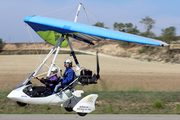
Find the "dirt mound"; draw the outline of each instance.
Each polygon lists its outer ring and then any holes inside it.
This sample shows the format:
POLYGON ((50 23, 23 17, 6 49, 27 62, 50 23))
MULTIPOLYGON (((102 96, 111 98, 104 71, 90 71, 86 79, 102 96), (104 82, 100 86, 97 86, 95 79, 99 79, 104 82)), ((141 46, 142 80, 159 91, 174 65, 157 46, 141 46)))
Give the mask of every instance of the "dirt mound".
MULTIPOLYGON (((121 57, 129 57, 142 60, 155 61, 171 62, 176 63, 180 63, 180 49, 171 49, 171 50, 166 47, 161 47, 149 46, 132 43, 125 42, 119 41, 109 40, 105 40, 107 41, 98 41, 100 42, 94 41, 95 45, 93 46, 83 42, 79 41, 74 41, 72 42, 72 46, 74 50, 78 50, 90 52, 94 52, 98 51, 105 54, 121 57)), ((7 43, 3 48, 3 50, 16 50, 21 49, 19 50, 24 50, 31 49, 29 50, 35 49, 39 49, 39 50, 43 49, 46 50, 50 50, 53 46, 48 43, 24 43, 7 43)), ((60 50, 64 49, 68 49, 69 51, 69 46, 67 48, 63 48, 60 50)))
POLYGON ((35 44, 31 43, 6 43, 3 48, 2 50, 11 50, 24 49, 24 50, 27 49, 51 49, 52 47, 53 46, 48 43, 33 43, 35 44))

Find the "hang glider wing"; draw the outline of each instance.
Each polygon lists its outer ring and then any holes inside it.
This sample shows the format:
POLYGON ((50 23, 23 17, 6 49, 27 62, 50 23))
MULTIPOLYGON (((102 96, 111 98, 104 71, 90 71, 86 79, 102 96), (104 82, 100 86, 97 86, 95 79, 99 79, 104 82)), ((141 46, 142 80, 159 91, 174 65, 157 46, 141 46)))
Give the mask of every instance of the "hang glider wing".
MULTIPOLYGON (((43 17, 37 16, 29 16, 24 19, 24 22, 28 24, 36 33, 46 41, 53 45, 55 45, 55 44, 61 36, 63 34, 69 35, 68 36, 76 39, 82 41, 92 44, 94 44, 91 42, 95 40, 98 41, 109 39, 124 41, 137 43, 144 44, 160 46, 168 46, 168 44, 164 42, 157 40, 149 38, 139 36, 126 33, 97 27, 73 22, 56 19, 43 17)), ((65 40, 62 45, 64 47, 66 47, 68 44, 66 40, 65 40)))

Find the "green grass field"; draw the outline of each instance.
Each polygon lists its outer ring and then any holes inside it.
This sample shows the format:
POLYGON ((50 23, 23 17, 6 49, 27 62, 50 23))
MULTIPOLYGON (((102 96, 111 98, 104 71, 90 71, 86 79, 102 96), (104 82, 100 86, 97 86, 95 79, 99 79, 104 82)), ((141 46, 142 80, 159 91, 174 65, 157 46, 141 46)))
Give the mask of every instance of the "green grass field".
MULTIPOLYGON (((99 96, 96 102, 96 110, 91 113, 93 114, 179 114, 180 112, 180 92, 154 92, 148 91, 150 92, 138 91, 85 91, 84 95, 83 96, 94 93, 94 94, 98 94, 99 96)), ((1 90, 0 95, 0 113, 3 114, 75 114, 75 112, 66 112, 60 105, 56 106, 44 105, 29 105, 25 107, 21 107, 17 106, 15 101, 10 100, 6 97, 10 91, 6 91, 2 92, 1 90)))

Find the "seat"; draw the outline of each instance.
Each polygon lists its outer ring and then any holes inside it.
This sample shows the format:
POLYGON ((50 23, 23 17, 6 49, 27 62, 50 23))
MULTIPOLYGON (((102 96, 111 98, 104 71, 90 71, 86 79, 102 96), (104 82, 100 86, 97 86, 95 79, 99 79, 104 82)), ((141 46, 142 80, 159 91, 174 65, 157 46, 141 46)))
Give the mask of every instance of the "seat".
POLYGON ((74 92, 76 84, 76 81, 75 83, 74 80, 78 79, 76 78, 70 83, 71 85, 70 85, 66 88, 63 90, 67 90, 68 89, 72 92, 74 92), (73 82, 74 82, 72 85, 71 83, 73 82))
POLYGON ((59 77, 56 85, 58 85, 61 80, 61 77, 59 77))

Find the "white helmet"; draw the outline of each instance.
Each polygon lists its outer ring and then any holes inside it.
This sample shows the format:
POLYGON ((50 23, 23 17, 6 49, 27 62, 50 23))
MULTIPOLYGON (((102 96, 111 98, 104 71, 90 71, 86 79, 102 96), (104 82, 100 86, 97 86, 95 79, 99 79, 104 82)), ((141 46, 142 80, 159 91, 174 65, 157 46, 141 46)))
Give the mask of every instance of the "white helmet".
POLYGON ((57 74, 58 72, 58 68, 57 67, 53 67, 51 71, 54 73, 52 74, 57 74))
POLYGON ((69 59, 68 59, 64 61, 64 65, 66 68, 66 63, 69 63, 69 66, 72 67, 72 61, 69 59))

